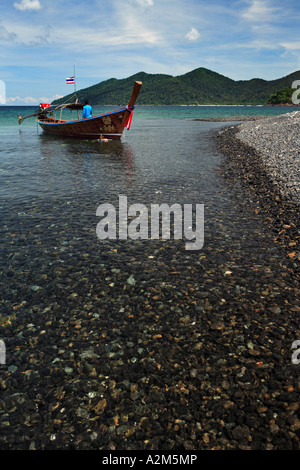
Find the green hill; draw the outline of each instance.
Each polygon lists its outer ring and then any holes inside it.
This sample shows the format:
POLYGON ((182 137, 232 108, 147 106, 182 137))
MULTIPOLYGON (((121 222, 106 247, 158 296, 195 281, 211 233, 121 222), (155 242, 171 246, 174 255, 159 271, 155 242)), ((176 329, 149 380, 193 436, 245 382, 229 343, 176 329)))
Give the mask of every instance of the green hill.
MULTIPOLYGON (((175 77, 163 74, 149 74, 141 72, 124 79, 112 78, 87 88, 77 91, 77 97, 81 103, 87 98, 92 105, 126 105, 129 100, 134 81, 140 79, 143 83, 137 102, 140 105, 179 105, 183 104, 190 105, 196 104, 235 105, 265 105, 272 94, 283 88, 290 87, 294 80, 300 79, 300 70, 277 80, 268 81, 256 78, 243 81, 236 81, 205 68, 199 68, 183 75, 175 77)), ((70 100, 72 93, 59 100, 55 100, 52 104, 60 104, 70 100)))

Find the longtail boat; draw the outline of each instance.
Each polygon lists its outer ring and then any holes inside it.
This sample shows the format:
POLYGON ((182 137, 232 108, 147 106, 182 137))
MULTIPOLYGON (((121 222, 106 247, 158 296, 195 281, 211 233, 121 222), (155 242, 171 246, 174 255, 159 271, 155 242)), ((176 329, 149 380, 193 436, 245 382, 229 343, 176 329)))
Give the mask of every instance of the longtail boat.
POLYGON ((77 102, 55 106, 51 106, 48 104, 40 103, 38 112, 29 116, 23 118, 19 115, 19 125, 25 119, 32 116, 37 116, 36 122, 40 125, 44 132, 67 137, 76 137, 88 139, 112 139, 119 140, 125 128, 129 129, 130 127, 135 103, 142 85, 141 81, 135 81, 131 97, 127 106, 104 114, 96 115, 83 119, 79 119, 79 111, 83 109, 83 105, 77 102), (71 111, 71 120, 66 120, 62 119, 62 113, 65 108, 71 111), (73 120, 72 112, 77 110, 77 119, 73 120), (59 112, 59 117, 56 116, 59 112))

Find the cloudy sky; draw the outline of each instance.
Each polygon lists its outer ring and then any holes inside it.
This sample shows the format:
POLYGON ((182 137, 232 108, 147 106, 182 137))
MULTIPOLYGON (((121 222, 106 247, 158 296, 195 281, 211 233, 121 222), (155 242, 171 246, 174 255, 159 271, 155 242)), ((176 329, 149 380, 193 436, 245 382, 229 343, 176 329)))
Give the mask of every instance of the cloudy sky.
POLYGON ((203 0, 12 0, 0 0, 0 84, 6 84, 6 104, 35 104, 41 101, 50 101, 71 92, 72 85, 65 85, 65 78, 72 75, 74 64, 76 68, 77 90, 113 77, 124 78, 141 71, 174 75, 180 75, 199 67, 205 67, 236 80, 244 80, 258 77, 268 80, 282 77, 300 69, 300 37, 299 33, 300 11, 299 0, 203 0))

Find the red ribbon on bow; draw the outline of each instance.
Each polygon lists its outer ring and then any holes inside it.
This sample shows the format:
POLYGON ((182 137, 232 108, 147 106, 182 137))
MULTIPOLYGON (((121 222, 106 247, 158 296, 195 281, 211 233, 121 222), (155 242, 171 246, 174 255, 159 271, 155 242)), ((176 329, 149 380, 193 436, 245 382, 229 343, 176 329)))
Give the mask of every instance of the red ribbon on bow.
POLYGON ((126 108, 130 113, 124 125, 125 128, 126 126, 128 130, 130 129, 132 120, 133 110, 130 110, 127 104, 126 108))

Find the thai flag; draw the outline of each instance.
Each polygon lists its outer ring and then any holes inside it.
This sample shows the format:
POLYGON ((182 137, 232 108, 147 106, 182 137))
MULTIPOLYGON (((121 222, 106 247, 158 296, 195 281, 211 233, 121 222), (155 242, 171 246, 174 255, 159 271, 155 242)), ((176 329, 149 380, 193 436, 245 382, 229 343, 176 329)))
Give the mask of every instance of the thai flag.
POLYGON ((66 78, 66 84, 74 84, 74 77, 75 76, 66 78))

